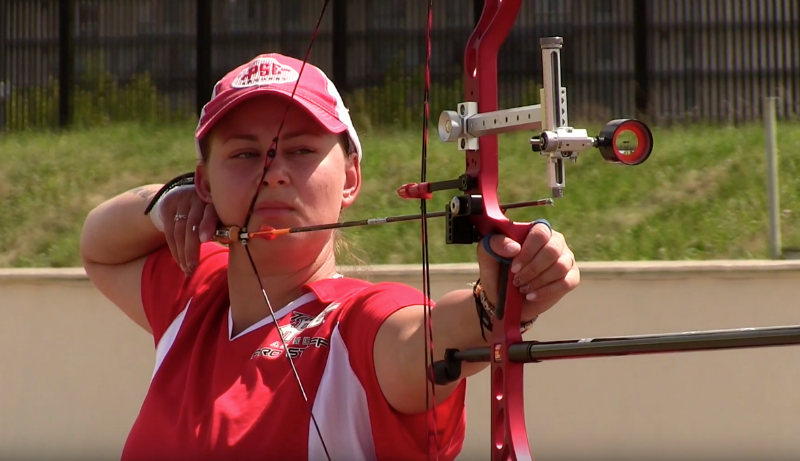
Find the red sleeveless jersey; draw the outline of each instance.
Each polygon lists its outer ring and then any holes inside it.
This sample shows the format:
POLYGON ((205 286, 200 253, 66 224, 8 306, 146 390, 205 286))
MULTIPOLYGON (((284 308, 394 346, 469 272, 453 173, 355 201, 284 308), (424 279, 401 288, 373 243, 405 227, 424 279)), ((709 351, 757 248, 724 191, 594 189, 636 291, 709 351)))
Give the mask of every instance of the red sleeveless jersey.
MULTIPOLYGON (((149 256, 144 268, 142 282, 143 307, 153 332, 157 359, 150 386, 123 450, 122 461, 157 460, 327 460, 271 316, 264 319, 233 338, 227 287, 228 250, 214 243, 202 244, 200 265, 189 279, 184 275, 166 247, 149 256)), ((335 278, 304 285, 302 296, 274 312, 332 460, 427 460, 428 414, 406 415, 393 410, 382 395, 373 366, 373 343, 379 327, 390 314, 406 306, 422 304, 424 294, 404 285, 392 283, 373 284, 349 278, 335 278)), ((465 434, 465 384, 463 380, 456 391, 437 409, 438 460, 453 460, 461 451, 465 434)))

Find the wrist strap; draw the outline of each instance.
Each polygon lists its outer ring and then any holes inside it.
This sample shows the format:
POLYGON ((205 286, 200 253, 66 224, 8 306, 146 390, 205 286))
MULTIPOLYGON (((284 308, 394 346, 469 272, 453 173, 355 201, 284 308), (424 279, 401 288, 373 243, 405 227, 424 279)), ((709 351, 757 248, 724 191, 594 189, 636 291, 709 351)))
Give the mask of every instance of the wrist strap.
POLYGON ((178 176, 165 184, 153 197, 145 210, 144 214, 149 216, 154 225, 160 232, 164 232, 164 223, 161 211, 161 199, 167 196, 173 190, 189 187, 194 188, 194 172, 178 176))
POLYGON ((190 172, 174 178, 165 184, 155 195, 151 200, 144 212, 145 215, 148 215, 154 207, 158 200, 164 196, 170 190, 180 186, 189 185, 195 185, 194 177, 196 173, 190 172))

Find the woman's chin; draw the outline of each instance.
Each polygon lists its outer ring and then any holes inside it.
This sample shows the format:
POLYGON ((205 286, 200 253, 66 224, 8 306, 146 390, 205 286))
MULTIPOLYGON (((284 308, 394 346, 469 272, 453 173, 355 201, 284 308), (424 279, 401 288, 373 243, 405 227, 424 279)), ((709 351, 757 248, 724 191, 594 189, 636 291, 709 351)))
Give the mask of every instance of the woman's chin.
MULTIPOLYGON (((306 253, 314 255, 318 255, 323 250, 330 238, 330 231, 316 231, 312 232, 293 233, 267 237, 253 237, 249 244, 250 247, 266 254, 278 257, 285 255, 294 258, 306 253)), ((266 224, 261 224, 262 228, 271 227, 275 229, 280 228, 266 224)))
POLYGON ((327 253, 333 256, 332 245, 330 252, 326 251, 328 240, 322 231, 314 233, 302 233, 279 236, 272 239, 253 238, 248 244, 246 249, 239 245, 237 250, 232 247, 232 251, 240 254, 235 258, 243 264, 250 266, 249 258, 246 254, 248 249, 261 275, 273 275, 297 272, 309 267, 315 267, 320 260, 326 258, 327 253))

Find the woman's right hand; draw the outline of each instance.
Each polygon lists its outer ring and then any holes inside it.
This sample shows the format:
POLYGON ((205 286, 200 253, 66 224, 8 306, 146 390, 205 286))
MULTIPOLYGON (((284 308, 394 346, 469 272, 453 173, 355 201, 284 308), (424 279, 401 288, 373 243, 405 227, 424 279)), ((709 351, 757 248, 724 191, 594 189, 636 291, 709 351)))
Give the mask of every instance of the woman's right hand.
POLYGON ((160 213, 163 219, 164 233, 172 255, 187 276, 191 275, 199 263, 200 244, 211 241, 219 221, 213 204, 208 204, 201 200, 193 186, 181 186, 170 191, 159 199, 160 213))

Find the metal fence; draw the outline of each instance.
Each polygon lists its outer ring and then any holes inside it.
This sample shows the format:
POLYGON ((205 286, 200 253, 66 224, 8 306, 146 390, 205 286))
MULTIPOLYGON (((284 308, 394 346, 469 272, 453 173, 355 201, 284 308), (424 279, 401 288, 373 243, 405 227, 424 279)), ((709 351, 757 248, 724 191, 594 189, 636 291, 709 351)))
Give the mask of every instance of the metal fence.
MULTIPOLYGON (((213 84, 229 70, 260 53, 273 51, 303 57, 324 0, 1 0, 0 5, 0 131, 86 125, 110 120, 165 121, 194 117, 209 97, 213 84)), ((676 121, 741 122, 759 118, 763 96, 779 96, 779 118, 800 114, 800 4, 794 0, 526 0, 498 59, 501 105, 537 104, 542 71, 538 37, 557 35, 564 37, 563 79, 569 93, 570 120, 641 116, 656 124, 676 121)), ((332 0, 309 58, 335 80, 358 124, 400 123, 418 126, 421 111, 427 1, 419 0, 332 0)), ((461 97, 460 79, 465 45, 482 7, 482 0, 436 0, 434 18, 432 76, 432 114, 454 107, 461 97)))

